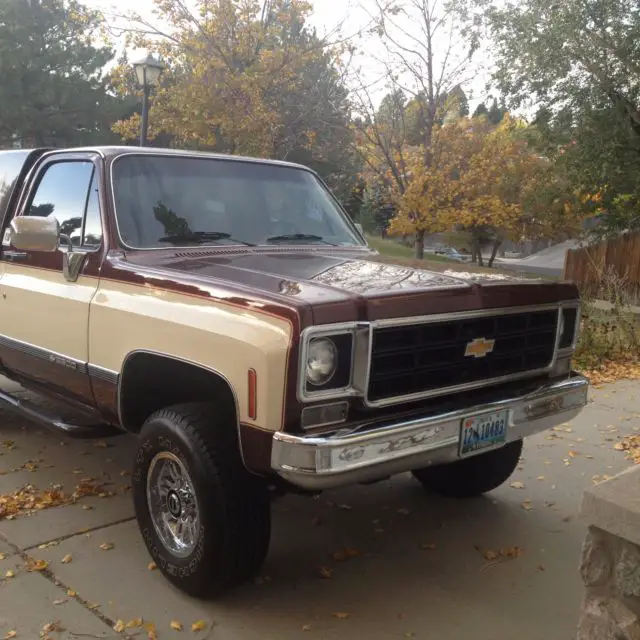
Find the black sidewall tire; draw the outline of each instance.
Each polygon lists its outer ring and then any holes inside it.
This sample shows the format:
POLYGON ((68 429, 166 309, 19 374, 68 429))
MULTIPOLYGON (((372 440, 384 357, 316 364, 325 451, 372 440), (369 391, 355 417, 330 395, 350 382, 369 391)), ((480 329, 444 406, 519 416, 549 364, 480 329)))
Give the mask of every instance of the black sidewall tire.
POLYGON ((515 440, 498 449, 447 464, 413 470, 411 474, 428 490, 448 497, 459 498, 472 498, 494 490, 508 480, 515 470, 519 462, 523 446, 523 440, 515 440))
MULTIPOLYGON (((181 423, 185 412, 168 409, 152 416, 143 427, 134 465, 132 482, 135 512, 143 539, 152 558, 166 578, 181 590, 196 597, 205 597, 218 595, 249 577, 262 562, 268 548, 270 526, 268 497, 265 490, 262 498, 262 487, 252 479, 242 465, 236 438, 222 438, 229 446, 220 454, 226 461, 222 468, 214 464, 198 440, 181 423), (192 553, 184 558, 175 557, 163 544, 154 527, 147 500, 147 476, 150 465, 155 456, 162 452, 170 452, 182 462, 189 473, 197 498, 200 525, 198 542, 192 553), (260 521, 266 529, 258 532, 261 538, 254 540, 260 548, 253 550, 253 561, 250 566, 242 566, 242 553, 252 556, 251 551, 242 548, 242 542, 252 544, 251 534, 248 541, 238 536, 238 527, 243 527, 246 523, 242 516, 243 507, 262 509, 260 521), (237 504, 237 500, 246 500, 245 505, 237 504)), ((230 426, 219 427, 212 422, 206 426, 211 430, 230 426)))

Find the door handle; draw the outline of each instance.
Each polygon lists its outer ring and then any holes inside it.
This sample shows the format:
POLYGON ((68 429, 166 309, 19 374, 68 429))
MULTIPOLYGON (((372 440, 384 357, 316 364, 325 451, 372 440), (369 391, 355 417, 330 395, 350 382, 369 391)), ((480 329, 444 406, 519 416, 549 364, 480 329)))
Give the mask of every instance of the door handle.
POLYGON ((28 259, 28 253, 14 250, 4 250, 1 255, 5 258, 10 261, 28 259))

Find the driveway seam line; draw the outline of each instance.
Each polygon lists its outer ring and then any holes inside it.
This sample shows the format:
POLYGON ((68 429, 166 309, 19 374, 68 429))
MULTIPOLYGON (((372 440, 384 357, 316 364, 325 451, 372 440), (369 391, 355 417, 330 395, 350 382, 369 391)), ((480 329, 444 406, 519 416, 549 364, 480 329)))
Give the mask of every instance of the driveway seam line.
MULTIPOLYGON (((67 597, 77 602, 91 614, 109 627, 111 631, 115 633, 114 628, 116 622, 95 608, 91 608, 90 603, 82 597, 76 592, 75 597, 68 596, 68 592, 72 589, 59 579, 52 570, 47 567, 46 569, 29 572, 38 574, 42 577, 50 582, 56 587, 64 592, 67 597)), ((15 553, 20 556, 25 563, 28 563, 31 556, 28 555, 27 550, 22 549, 7 539, 6 535, 0 532, 0 538, 7 544, 14 549, 15 553)), ((134 637, 126 633, 121 636, 127 640, 132 640, 134 637)), ((72 635, 77 635, 70 631, 68 632, 72 635)))
POLYGON ((38 548, 44 545, 49 545, 54 546, 53 543, 60 543, 78 536, 86 535, 86 534, 91 533, 129 522, 135 520, 135 516, 132 516, 114 521, 106 524, 84 529, 83 530, 61 536, 53 539, 28 546, 21 550, 26 551, 30 551, 38 548))

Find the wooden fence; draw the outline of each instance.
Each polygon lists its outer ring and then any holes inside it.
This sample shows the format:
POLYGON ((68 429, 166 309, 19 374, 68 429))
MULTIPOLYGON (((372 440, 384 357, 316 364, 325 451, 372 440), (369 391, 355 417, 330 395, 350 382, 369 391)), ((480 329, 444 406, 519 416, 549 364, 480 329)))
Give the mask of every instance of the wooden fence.
POLYGON ((564 278, 577 284, 586 292, 596 296, 614 277, 630 296, 636 300, 640 299, 640 232, 634 232, 609 240, 578 249, 568 251, 565 259, 564 278))

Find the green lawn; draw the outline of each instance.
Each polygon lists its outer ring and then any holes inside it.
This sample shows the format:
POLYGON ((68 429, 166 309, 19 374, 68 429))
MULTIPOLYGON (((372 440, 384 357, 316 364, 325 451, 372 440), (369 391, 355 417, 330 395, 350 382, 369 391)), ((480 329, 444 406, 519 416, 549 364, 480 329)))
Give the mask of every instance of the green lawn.
POLYGON ((435 271, 451 271, 500 274, 518 278, 539 277, 513 272, 503 271, 494 268, 480 267, 476 264, 468 262, 457 262, 446 257, 429 252, 422 260, 417 260, 414 256, 414 249, 403 245, 391 239, 383 239, 379 237, 366 235, 366 239, 370 247, 380 253, 379 261, 435 271))
MULTIPOLYGON (((367 235, 366 238, 369 245, 383 256, 411 259, 415 259, 414 257, 415 251, 413 247, 408 247, 392 239, 383 239, 379 237, 367 235)), ((433 262, 456 263, 455 261, 443 256, 428 252, 425 256, 425 262, 433 262)))

